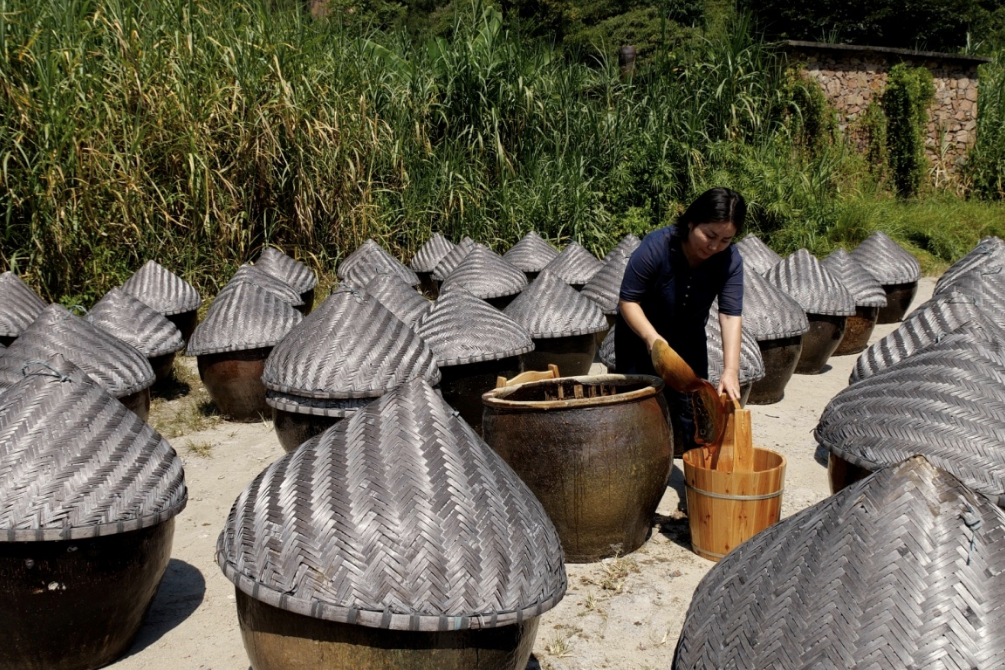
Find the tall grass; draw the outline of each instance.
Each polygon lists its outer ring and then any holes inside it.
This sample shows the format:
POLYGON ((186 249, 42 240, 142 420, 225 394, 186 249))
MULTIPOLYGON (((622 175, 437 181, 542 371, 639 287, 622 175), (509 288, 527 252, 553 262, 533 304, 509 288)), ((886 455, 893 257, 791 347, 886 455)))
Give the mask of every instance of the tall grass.
POLYGON ((425 43, 310 18, 293 2, 206 0, 0 0, 0 209, 5 221, 0 261, 28 277, 46 296, 86 303, 124 279, 147 258, 158 259, 210 292, 266 241, 294 250, 323 272, 369 236, 406 257, 435 229, 454 237, 467 234, 502 248, 533 228, 554 239, 574 239, 600 253, 626 232, 642 233, 669 220, 698 192, 717 183, 741 188, 752 203, 753 224, 783 247, 824 245, 841 216, 843 198, 862 199, 869 186, 856 175, 867 172, 839 142, 811 152, 802 151, 791 130, 800 112, 782 57, 756 37, 742 18, 678 49, 670 43, 630 80, 601 54, 594 63, 568 62, 546 44, 526 42, 507 31, 496 10, 476 3, 460 15, 452 37, 425 43))

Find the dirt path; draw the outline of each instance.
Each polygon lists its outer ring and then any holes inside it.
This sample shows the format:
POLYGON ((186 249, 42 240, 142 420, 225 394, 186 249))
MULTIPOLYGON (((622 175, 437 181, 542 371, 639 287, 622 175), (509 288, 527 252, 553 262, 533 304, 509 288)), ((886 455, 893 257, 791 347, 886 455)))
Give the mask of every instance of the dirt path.
MULTIPOLYGON (((237 624, 233 587, 216 565, 214 555, 216 539, 236 496, 263 468, 283 454, 270 423, 240 424, 217 422, 211 427, 169 438, 184 459, 190 503, 176 521, 173 557, 146 623, 128 655, 110 667, 117 669, 247 670, 249 666, 237 624)), ((542 617, 531 668, 562 670, 665 668, 669 662, 692 594, 701 578, 714 565, 690 552, 686 517, 678 508, 684 484, 678 459, 670 487, 660 505, 652 537, 638 552, 626 557, 597 564, 568 566, 570 588, 562 604, 542 617)), ((811 432, 828 400, 846 386, 856 355, 831 359, 830 369, 818 376, 794 376, 781 403, 752 408, 755 444, 782 452, 788 459, 783 513, 785 517, 828 496, 825 461, 818 460, 811 432)), ((158 408, 158 415, 178 415, 161 421, 174 432, 214 422, 198 416, 198 403, 205 398, 195 379, 191 394, 158 408)), ((936 280, 924 278, 914 305, 930 297, 936 280)), ((895 326, 877 326, 873 341, 893 330, 895 326)))

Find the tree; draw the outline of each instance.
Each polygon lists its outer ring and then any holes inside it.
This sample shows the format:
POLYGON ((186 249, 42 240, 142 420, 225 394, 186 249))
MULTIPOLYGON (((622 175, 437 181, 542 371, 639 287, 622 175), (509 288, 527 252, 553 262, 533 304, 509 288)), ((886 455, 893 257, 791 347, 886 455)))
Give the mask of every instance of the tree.
POLYGON ((741 6, 753 14, 760 25, 771 38, 824 41, 938 51, 957 52, 967 47, 969 34, 991 22, 991 17, 1004 3, 1000 0, 740 0, 741 6))

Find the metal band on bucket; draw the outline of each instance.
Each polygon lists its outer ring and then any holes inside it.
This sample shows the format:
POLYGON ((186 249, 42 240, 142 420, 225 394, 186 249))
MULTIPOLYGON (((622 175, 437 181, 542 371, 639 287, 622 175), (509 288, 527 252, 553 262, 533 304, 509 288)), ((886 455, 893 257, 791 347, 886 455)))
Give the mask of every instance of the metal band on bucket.
POLYGON ((765 500, 781 496, 784 491, 784 487, 775 492, 759 495, 728 495, 709 492, 696 488, 685 482, 686 488, 710 498, 726 500, 747 501, 754 501, 765 500))

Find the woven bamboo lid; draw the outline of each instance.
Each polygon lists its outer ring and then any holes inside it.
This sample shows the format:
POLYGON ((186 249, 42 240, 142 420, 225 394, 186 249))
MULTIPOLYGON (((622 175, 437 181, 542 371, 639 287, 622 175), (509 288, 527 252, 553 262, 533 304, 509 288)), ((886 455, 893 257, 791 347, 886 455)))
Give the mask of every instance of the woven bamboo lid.
POLYGON ((749 233, 740 241, 734 244, 746 264, 750 266, 756 273, 763 275, 776 265, 781 262, 782 257, 771 249, 755 235, 749 233))
POLYGON ((410 327, 414 327, 422 316, 429 310, 431 303, 419 294, 417 290, 400 279, 397 275, 378 274, 365 286, 365 292, 372 296, 394 315, 410 327))
POLYGON ((274 247, 268 246, 263 249, 259 257, 254 263, 254 267, 277 279, 286 283, 299 293, 305 293, 315 288, 317 284, 317 277, 308 267, 274 247))
POLYGON ((877 231, 852 251, 851 255, 860 263, 883 285, 889 285, 916 282, 921 278, 920 263, 914 257, 881 231, 877 231))
POLYGON ((156 262, 149 260, 122 285, 122 289, 157 311, 167 316, 197 310, 203 301, 194 287, 156 262))
MULTIPOLYGON (((741 385, 756 382, 763 378, 766 374, 760 349, 755 338, 745 326, 741 332, 740 365, 738 377, 741 385)), ((708 380, 713 384, 718 384, 723 368, 723 355, 721 329, 718 318, 718 310, 714 304, 705 327, 708 361, 708 380)))
POLYGON ((104 391, 101 386, 60 355, 24 365, 22 377, 0 397, 0 542, 26 542, 81 539, 118 534, 156 525, 178 514, 186 506, 187 494, 181 461, 168 443, 147 424, 104 391))
POLYGON ((521 271, 487 248, 478 244, 445 279, 440 288, 441 294, 462 287, 477 298, 486 299, 514 295, 522 291, 527 285, 526 275, 521 271))
POLYGON ((161 356, 177 352, 185 348, 185 344, 180 330, 161 313, 148 306, 119 288, 113 288, 94 305, 86 316, 86 320, 98 328, 130 345, 148 358, 161 356))
POLYGON ((530 332, 490 304, 475 297, 462 288, 441 295, 421 321, 416 330, 418 334, 430 347, 437 359, 437 364, 442 367, 461 365, 516 356, 533 350, 534 346, 530 332))
POLYGON ((743 305, 743 328, 751 333, 757 341, 763 341, 796 337, 810 330, 805 310, 796 300, 755 271, 745 262, 743 305))
POLYGON ((998 237, 991 236, 984 238, 969 252, 946 270, 936 283, 935 292, 937 293, 946 285, 951 283, 957 278, 985 265, 994 266, 1000 266, 1005 265, 1005 243, 998 237))
POLYGON ((674 657, 673 670, 716 668, 799 670, 814 668, 999 668, 1005 655, 1005 625, 1000 613, 1005 590, 1005 514, 952 476, 918 457, 886 469, 774 525, 738 546, 711 570, 700 583, 689 607, 674 657))
POLYGON ((302 315, 285 302, 271 293, 251 283, 242 282, 229 291, 220 294, 210 307, 205 318, 195 329, 188 343, 187 352, 188 356, 195 356, 272 347, 281 341, 291 329, 303 320, 302 315))
POLYGON ((867 307, 885 307, 887 303, 886 294, 880 283, 845 250, 839 248, 821 262, 822 266, 844 285, 855 301, 856 306, 867 307))
POLYGON ((272 294, 295 309, 304 305, 301 293, 285 282, 249 264, 244 264, 239 267, 230 280, 218 294, 217 299, 222 295, 243 283, 250 283, 272 294))
POLYGON ((641 240, 633 234, 628 234, 621 239, 608 253, 602 261, 607 264, 615 255, 619 254, 629 258, 632 254, 641 244, 641 240))
POLYGON ((600 270, 584 286, 581 293, 596 303, 605 315, 613 315, 617 313, 622 280, 630 257, 615 249, 608 255, 608 259, 600 270))
POLYGON ((988 317, 993 314, 977 298, 961 293, 951 292, 934 297, 913 312, 891 333, 869 346, 860 356, 850 377, 850 383, 854 383, 877 373, 929 346, 966 323, 975 323, 996 330, 1002 327, 1002 315, 998 314, 997 323, 988 317))
POLYGON ((893 464, 917 454, 957 477, 971 488, 990 497, 1001 504, 1005 503, 1005 389, 1005 344, 999 335, 972 324, 966 324, 940 341, 845 389, 827 404, 815 432, 816 440, 830 452, 855 465, 871 470, 893 464))
POLYGON ((806 249, 800 249, 769 270, 765 276, 767 280, 793 297, 807 313, 840 316, 847 316, 855 314, 856 308, 854 299, 844 286, 832 275, 806 249))
POLYGON ((464 237, 453 249, 441 258, 434 268, 431 274, 432 279, 439 281, 443 281, 463 260, 471 250, 475 248, 476 244, 470 237, 464 237))
POLYGON ((934 292, 936 296, 952 292, 962 293, 975 297, 984 305, 999 312, 1005 312, 1005 263, 984 263, 973 268, 969 271, 958 275, 938 286, 934 292))
POLYGON ((46 307, 46 303, 16 275, 9 271, 0 274, 0 337, 17 337, 38 315, 46 307))
POLYGON ((566 580, 559 537, 542 506, 523 482, 425 381, 416 380, 398 388, 274 463, 254 480, 236 500, 217 544, 217 561, 224 573, 243 593, 275 607, 319 619, 394 630, 443 631, 507 626, 539 615, 555 606, 565 594, 566 580))
POLYGON ((607 321, 597 305, 547 270, 543 270, 533 282, 503 310, 505 314, 531 332, 534 339, 541 339, 576 336, 599 332, 608 328, 607 321))
POLYGON ((410 266, 413 271, 419 273, 431 273, 439 261, 454 248, 455 245, 439 233, 434 233, 431 238, 424 243, 410 262, 410 266))
POLYGON ((273 350, 266 361, 262 381, 268 390, 309 398, 332 399, 375 398, 412 379, 422 378, 435 385, 441 380, 434 356, 424 341, 373 297, 361 291, 341 287, 334 292, 278 345, 273 350))
POLYGON ((558 251, 535 231, 530 231, 502 256, 505 260, 523 272, 528 273, 536 273, 542 270, 559 255, 558 251))
POLYGON ((571 242, 544 268, 569 285, 585 285, 603 267, 601 261, 576 242, 571 242))
POLYGON ((21 368, 28 361, 47 360, 58 353, 76 365, 115 398, 122 398, 152 386, 155 379, 154 372, 147 358, 133 347, 68 311, 57 303, 45 308, 0 357, 0 389, 6 389, 22 379, 21 368))
POLYGON ((418 276, 410 269, 403 265, 393 256, 373 240, 369 238, 351 254, 344 259, 337 269, 337 275, 339 279, 350 282, 357 287, 365 286, 376 274, 396 274, 405 282, 412 286, 417 286, 420 282, 418 276))

